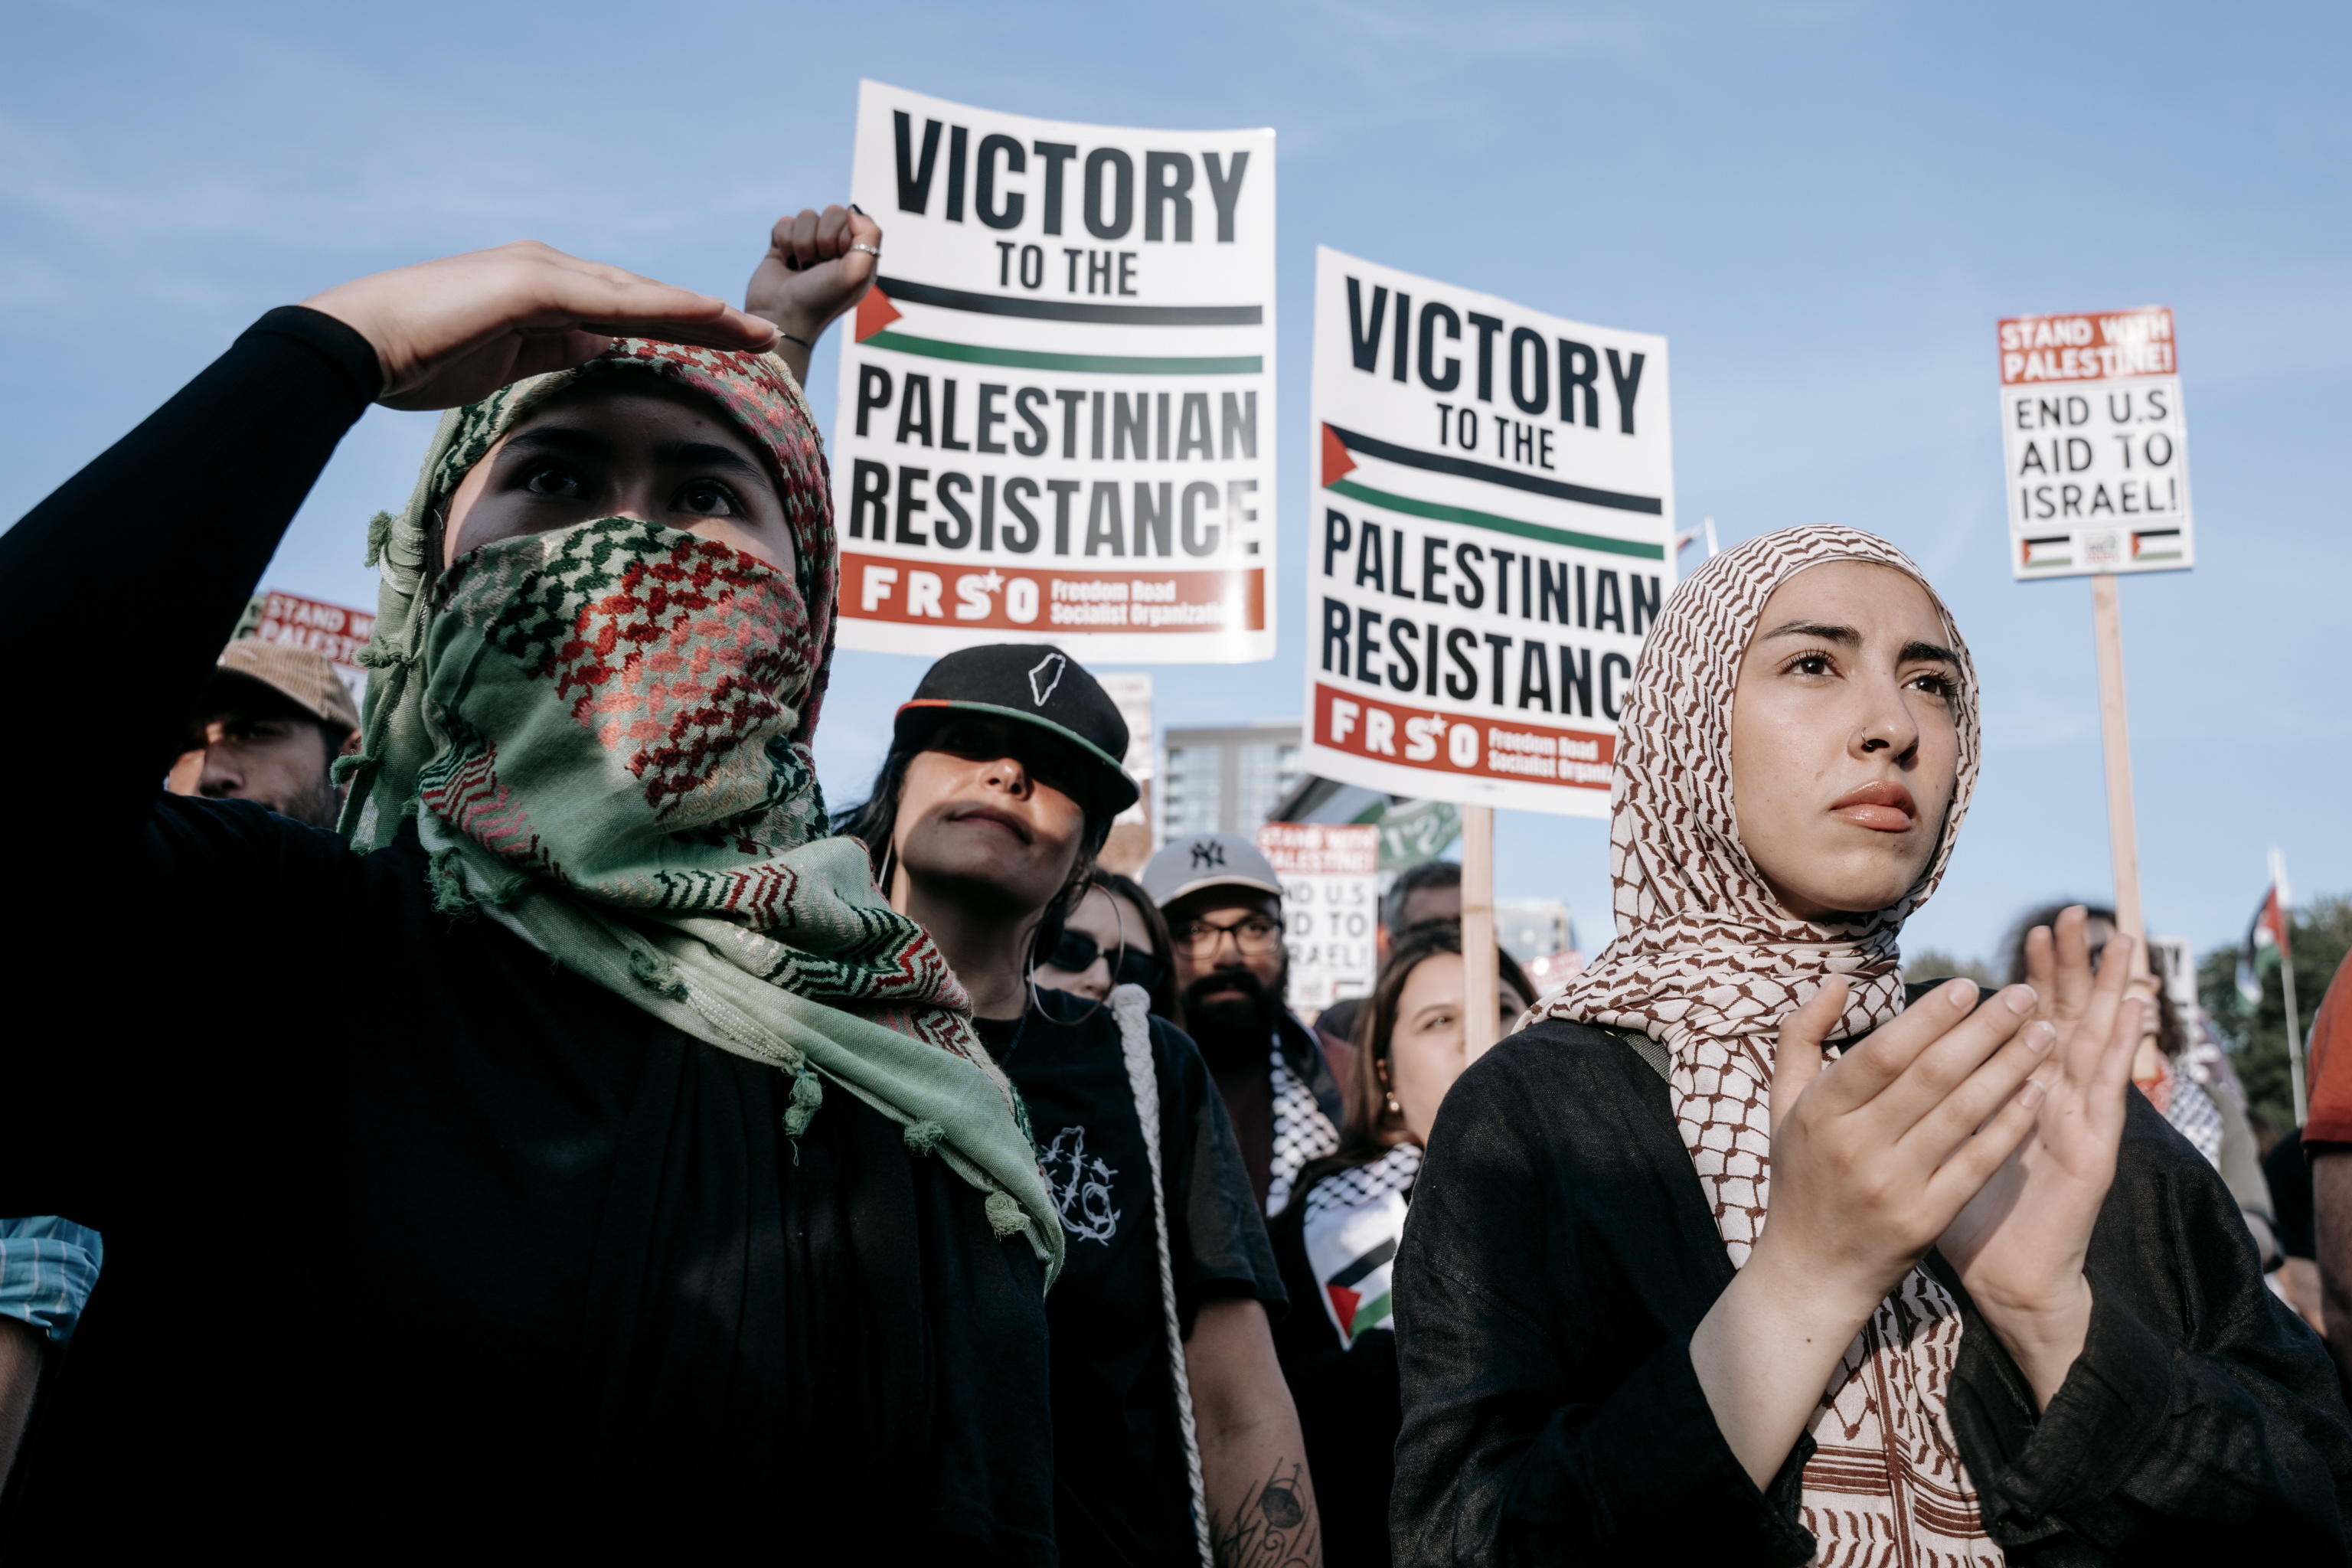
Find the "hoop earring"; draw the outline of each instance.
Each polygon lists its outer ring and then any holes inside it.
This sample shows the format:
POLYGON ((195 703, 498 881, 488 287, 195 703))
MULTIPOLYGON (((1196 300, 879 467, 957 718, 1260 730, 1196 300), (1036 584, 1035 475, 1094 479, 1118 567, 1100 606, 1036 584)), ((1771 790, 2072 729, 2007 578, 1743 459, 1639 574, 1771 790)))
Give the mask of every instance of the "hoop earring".
POLYGON ((1033 948, 1025 961, 1024 972, 1024 982, 1032 1009, 1042 1011, 1042 995, 1034 977, 1037 961, 1033 948))
POLYGON ((1090 873, 1089 890, 1100 890, 1111 907, 1118 931, 1118 943, 1116 958, 1111 963, 1108 976, 1114 987, 1118 984, 1118 975, 1129 950, 1129 941, 1125 928, 1123 904, 1124 900, 1112 893, 1110 889, 1092 881, 1090 873))
POLYGON ((894 866, 895 846, 886 840, 879 867, 876 874, 877 887, 887 904, 891 898, 889 883, 894 866))
MULTIPOLYGON (((1034 979, 1034 973, 1038 963, 1036 946, 1037 931, 1033 931, 1025 956, 1024 980, 1032 1007, 1043 1012, 1042 995, 1034 979)), ((1085 1013, 1066 1022, 1074 1026, 1088 1023, 1106 1005, 1107 998, 1093 998, 1085 1013)), ((1072 885, 1079 889, 1078 901, 1082 902, 1087 893, 1095 890, 1090 879, 1085 882, 1072 885)), ((1058 897, 1066 897, 1072 889, 1066 887, 1058 897)), ((1068 912, 1075 912, 1075 902, 1068 912)), ((1115 970, 1110 977, 1116 982, 1115 970)))

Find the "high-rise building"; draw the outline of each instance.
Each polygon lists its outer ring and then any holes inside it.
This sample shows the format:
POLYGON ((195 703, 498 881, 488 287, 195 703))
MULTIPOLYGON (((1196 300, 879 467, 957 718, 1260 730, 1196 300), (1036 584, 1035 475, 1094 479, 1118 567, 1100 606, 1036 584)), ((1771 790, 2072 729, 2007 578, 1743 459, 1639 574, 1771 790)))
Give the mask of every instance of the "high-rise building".
POLYGON ((1495 920, 1497 943, 1523 963, 1572 949, 1575 943, 1569 905, 1557 899, 1496 900, 1495 920))
POLYGON ((1161 842, 1188 834, 1210 831, 1255 833, 1298 778, 1301 728, 1297 721, 1268 721, 1208 728, 1168 728, 1164 732, 1164 770, 1160 795, 1159 836, 1161 842))

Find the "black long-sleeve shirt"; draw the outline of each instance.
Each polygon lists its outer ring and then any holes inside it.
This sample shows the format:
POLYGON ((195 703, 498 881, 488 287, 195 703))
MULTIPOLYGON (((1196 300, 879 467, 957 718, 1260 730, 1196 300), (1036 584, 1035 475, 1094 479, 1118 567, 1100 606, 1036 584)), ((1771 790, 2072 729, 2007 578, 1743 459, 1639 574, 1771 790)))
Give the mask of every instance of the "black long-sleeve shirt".
MULTIPOLYGON (((1797 1565, 1811 1558, 1812 1541, 1797 1521, 1801 1468, 1813 1445, 1804 1436, 1769 1489, 1754 1486, 1721 1436, 1690 1361, 1689 1337, 1734 1273, 1675 1124, 1666 1085, 1624 1042, 1604 1030, 1552 1021, 1514 1036, 1473 1066, 1448 1093, 1417 1188, 1393 1277, 1404 1415, 1391 1523, 1399 1565, 1702 1561, 1797 1565)), ((2352 1492, 2352 1428, 2321 1342, 2266 1290, 2235 1202, 2214 1171, 2136 1095, 2115 1178, 2085 1264, 2095 1300, 2086 1346, 2045 1412, 1949 1270, 1938 1268, 1966 1321, 1948 1409, 1990 1532, 2013 1563, 2053 1565, 2235 1561, 2340 1563, 2347 1557, 2342 1507, 2352 1492)))
POLYGON ((0 647, 14 670, 18 751, 2 783, 18 908, 10 952, 22 1001, 0 1047, 11 1112, 0 1145, 0 1214, 61 1213, 103 1231, 107 1263, 73 1348, 45 1386, 0 1535, 11 1561, 163 1560, 209 1546, 250 1561, 598 1560, 736 1545, 762 1562, 935 1561, 1051 1564, 1051 1442, 1041 1268, 1024 1241, 995 1239, 976 1192, 852 1094, 832 1094, 796 1145, 782 1131, 789 1089, 773 1071, 693 1040, 551 963, 494 922, 435 913, 414 837, 373 856, 248 805, 162 796, 158 787, 196 692, 309 486, 379 385, 373 352, 345 326, 300 309, 272 312, 165 406, 0 538, 0 647), (99 586, 138 609, 103 640, 76 634, 84 597, 99 586))

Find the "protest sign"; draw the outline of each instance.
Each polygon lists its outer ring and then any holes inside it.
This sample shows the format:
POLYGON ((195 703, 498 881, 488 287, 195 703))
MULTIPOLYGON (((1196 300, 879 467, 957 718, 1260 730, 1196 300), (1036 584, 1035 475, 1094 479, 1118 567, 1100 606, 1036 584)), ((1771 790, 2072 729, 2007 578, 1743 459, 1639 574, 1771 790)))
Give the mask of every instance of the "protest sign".
POLYGON ((1258 829, 1255 841, 1279 876, 1284 889, 1285 940, 1289 961, 1287 1000, 1308 1017, 1343 997, 1370 995, 1377 975, 1376 932, 1378 919, 1376 883, 1380 830, 1371 826, 1268 822, 1258 829))
POLYGON ((2195 563, 2176 338, 2170 309, 2154 307, 2104 314, 2026 316, 1999 321, 2001 421, 2006 458, 2011 569, 2016 579, 2185 569, 2195 563))
POLYGON ((250 630, 244 633, 264 641, 284 643, 321 654, 338 666, 355 674, 362 671, 357 656, 372 637, 375 614, 268 589, 257 596, 249 612, 250 630))
POLYGON ((1372 825, 1380 830, 1380 870, 1392 873, 1438 856, 1459 837, 1461 827, 1459 809, 1448 803, 1433 801, 1391 801, 1358 816, 1353 820, 1372 825))
POLYGON ((273 590, 254 594, 233 637, 247 637, 306 648, 329 658, 356 703, 364 697, 368 674, 357 657, 373 637, 375 613, 273 590))
POLYGON ((971 108, 869 81, 861 85, 852 196, 884 226, 883 260, 842 353, 834 466, 841 547, 841 646, 933 656, 978 643, 1050 638, 1086 661, 1244 661, 1272 657, 1276 636, 1274 145, 1272 131, 1171 132, 1056 122, 971 108))
POLYGON ((1666 345, 1663 338, 1570 321, 1324 249, 1318 250, 1312 402, 1317 486, 1308 538, 1306 767, 1322 776, 1418 798, 1593 816, 1606 816, 1616 723, 1640 642, 1673 587, 1673 508, 1666 345))

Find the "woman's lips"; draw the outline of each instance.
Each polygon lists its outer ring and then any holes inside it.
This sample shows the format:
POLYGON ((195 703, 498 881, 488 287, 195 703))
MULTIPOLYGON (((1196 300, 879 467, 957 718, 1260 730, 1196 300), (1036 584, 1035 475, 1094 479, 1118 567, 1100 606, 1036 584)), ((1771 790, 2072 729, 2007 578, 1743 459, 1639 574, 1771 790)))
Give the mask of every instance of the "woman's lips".
POLYGON ((956 812, 950 820, 984 822, 999 827, 1024 846, 1032 842, 1032 836, 1026 826, 1010 814, 992 807, 981 806, 956 812))
POLYGON ((1892 833, 1906 832, 1916 823, 1917 808, 1908 791, 1898 783, 1880 782, 1861 786, 1832 803, 1830 813, 1853 824, 1872 830, 1892 833))

